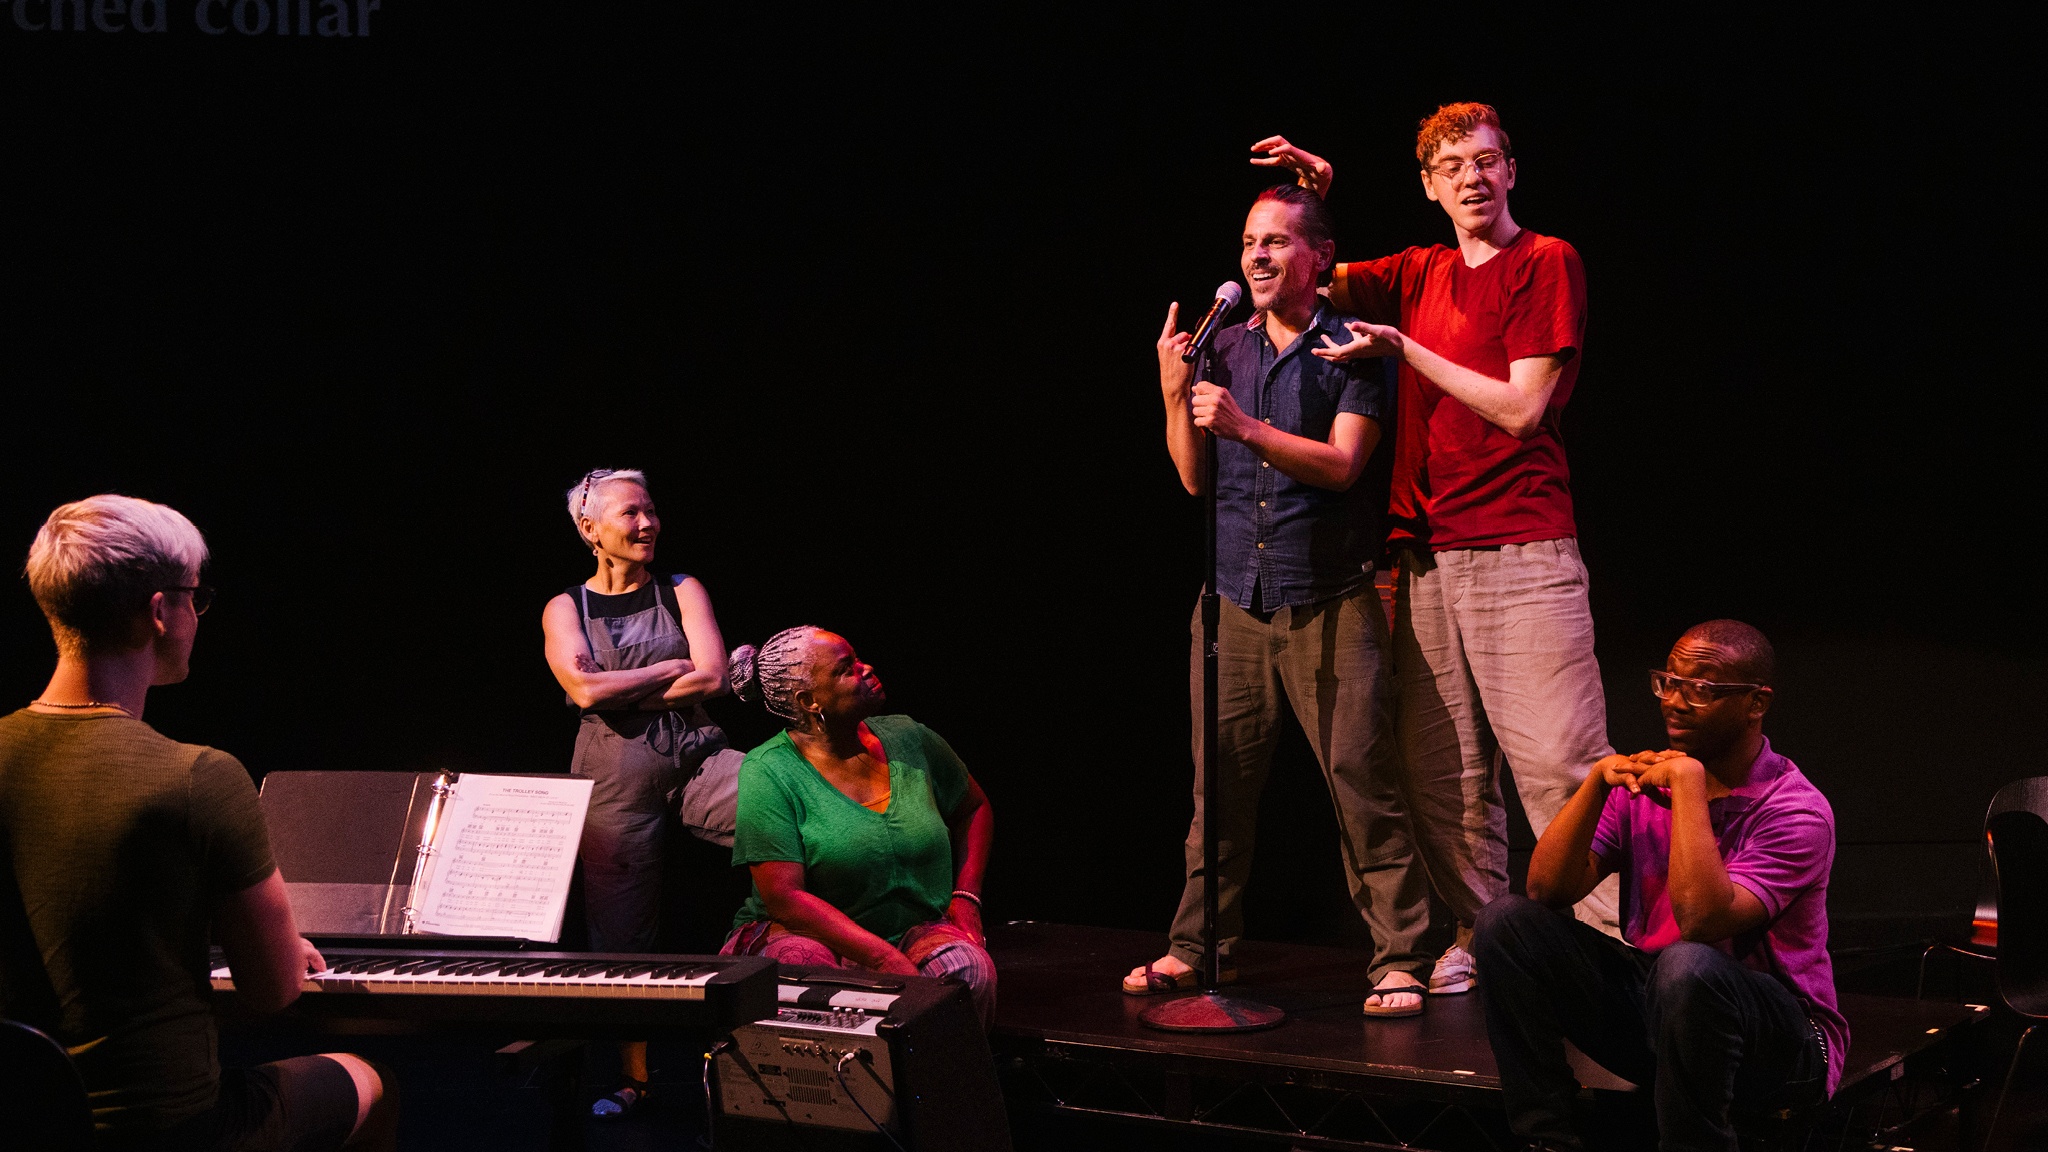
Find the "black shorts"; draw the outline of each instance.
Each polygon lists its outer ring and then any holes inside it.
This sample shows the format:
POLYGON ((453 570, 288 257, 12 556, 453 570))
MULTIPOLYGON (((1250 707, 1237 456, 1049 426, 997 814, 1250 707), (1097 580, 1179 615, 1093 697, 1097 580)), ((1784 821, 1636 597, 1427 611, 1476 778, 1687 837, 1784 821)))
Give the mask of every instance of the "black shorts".
POLYGON ((358 1104, 354 1080, 344 1065, 324 1057, 310 1055, 244 1069, 222 1069, 218 1100, 211 1111, 189 1119, 146 1142, 148 1147, 185 1152, 324 1152, 342 1147, 350 1135, 356 1120, 358 1104))

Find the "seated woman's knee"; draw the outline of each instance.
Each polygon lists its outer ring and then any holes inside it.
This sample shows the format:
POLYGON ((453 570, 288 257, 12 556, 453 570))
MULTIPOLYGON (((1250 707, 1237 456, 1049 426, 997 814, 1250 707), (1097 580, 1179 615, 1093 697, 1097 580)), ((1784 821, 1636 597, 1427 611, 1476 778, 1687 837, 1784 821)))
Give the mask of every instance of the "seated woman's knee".
POLYGON ((957 980, 967 987, 984 1028, 993 1027, 997 989, 997 973, 993 960, 982 946, 965 940, 945 944, 933 952, 918 966, 927 976, 957 980))
POLYGON ((984 989, 993 989, 997 979, 995 966, 992 959, 985 949, 973 943, 963 941, 944 948, 933 956, 928 967, 929 973, 936 976, 950 976, 960 980, 979 992, 984 989))
POLYGON ((794 933, 781 933, 771 937, 759 953, 779 964, 797 966, 834 966, 840 964, 840 958, 828 945, 814 938, 794 933))

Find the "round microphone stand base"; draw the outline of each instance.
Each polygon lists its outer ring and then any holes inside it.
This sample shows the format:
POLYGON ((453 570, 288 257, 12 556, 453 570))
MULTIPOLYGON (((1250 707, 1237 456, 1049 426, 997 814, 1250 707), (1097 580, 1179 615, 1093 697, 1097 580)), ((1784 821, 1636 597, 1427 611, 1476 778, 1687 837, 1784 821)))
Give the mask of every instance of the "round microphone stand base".
POLYGON ((1283 1010, 1254 1001, 1211 991, 1155 1004, 1142 1011, 1138 1018, 1143 1025, 1158 1030, 1193 1033, 1221 1033, 1246 1032, 1275 1027, 1287 1018, 1283 1010))

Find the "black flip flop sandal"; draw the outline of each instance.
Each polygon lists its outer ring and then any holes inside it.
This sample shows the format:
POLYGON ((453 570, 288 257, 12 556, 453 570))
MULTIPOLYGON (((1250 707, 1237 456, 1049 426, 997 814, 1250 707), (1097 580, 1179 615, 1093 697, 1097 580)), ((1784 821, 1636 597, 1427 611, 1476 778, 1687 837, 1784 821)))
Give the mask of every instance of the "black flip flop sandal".
MULTIPOLYGON (((1197 968, 1177 976, 1159 971, 1149 962, 1145 967, 1143 976, 1145 987, 1141 990, 1133 988, 1127 983, 1122 985, 1123 994, 1133 996, 1151 996, 1198 990, 1201 986, 1201 972, 1197 968)), ((1236 969, 1224 969, 1218 978, 1222 984, 1234 984, 1237 979, 1236 969)))

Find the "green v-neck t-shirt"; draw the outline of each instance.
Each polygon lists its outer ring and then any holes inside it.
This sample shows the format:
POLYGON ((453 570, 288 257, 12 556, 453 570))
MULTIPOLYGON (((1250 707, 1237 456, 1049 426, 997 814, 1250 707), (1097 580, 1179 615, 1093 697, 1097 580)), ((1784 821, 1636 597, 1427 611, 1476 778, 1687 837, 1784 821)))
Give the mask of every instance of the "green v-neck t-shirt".
MULTIPOLYGON (((882 744, 889 763, 890 802, 880 814, 860 805, 819 774, 800 754, 785 731, 749 752, 740 770, 733 862, 736 867, 768 862, 797 862, 804 866, 804 889, 836 907, 863 928, 895 945, 912 926, 941 918, 950 902, 955 873, 947 821, 967 797, 969 774, 964 764, 943 738, 905 715, 871 717, 865 723, 882 744)), ((735 917, 735 926, 771 919, 757 887, 735 917)))

